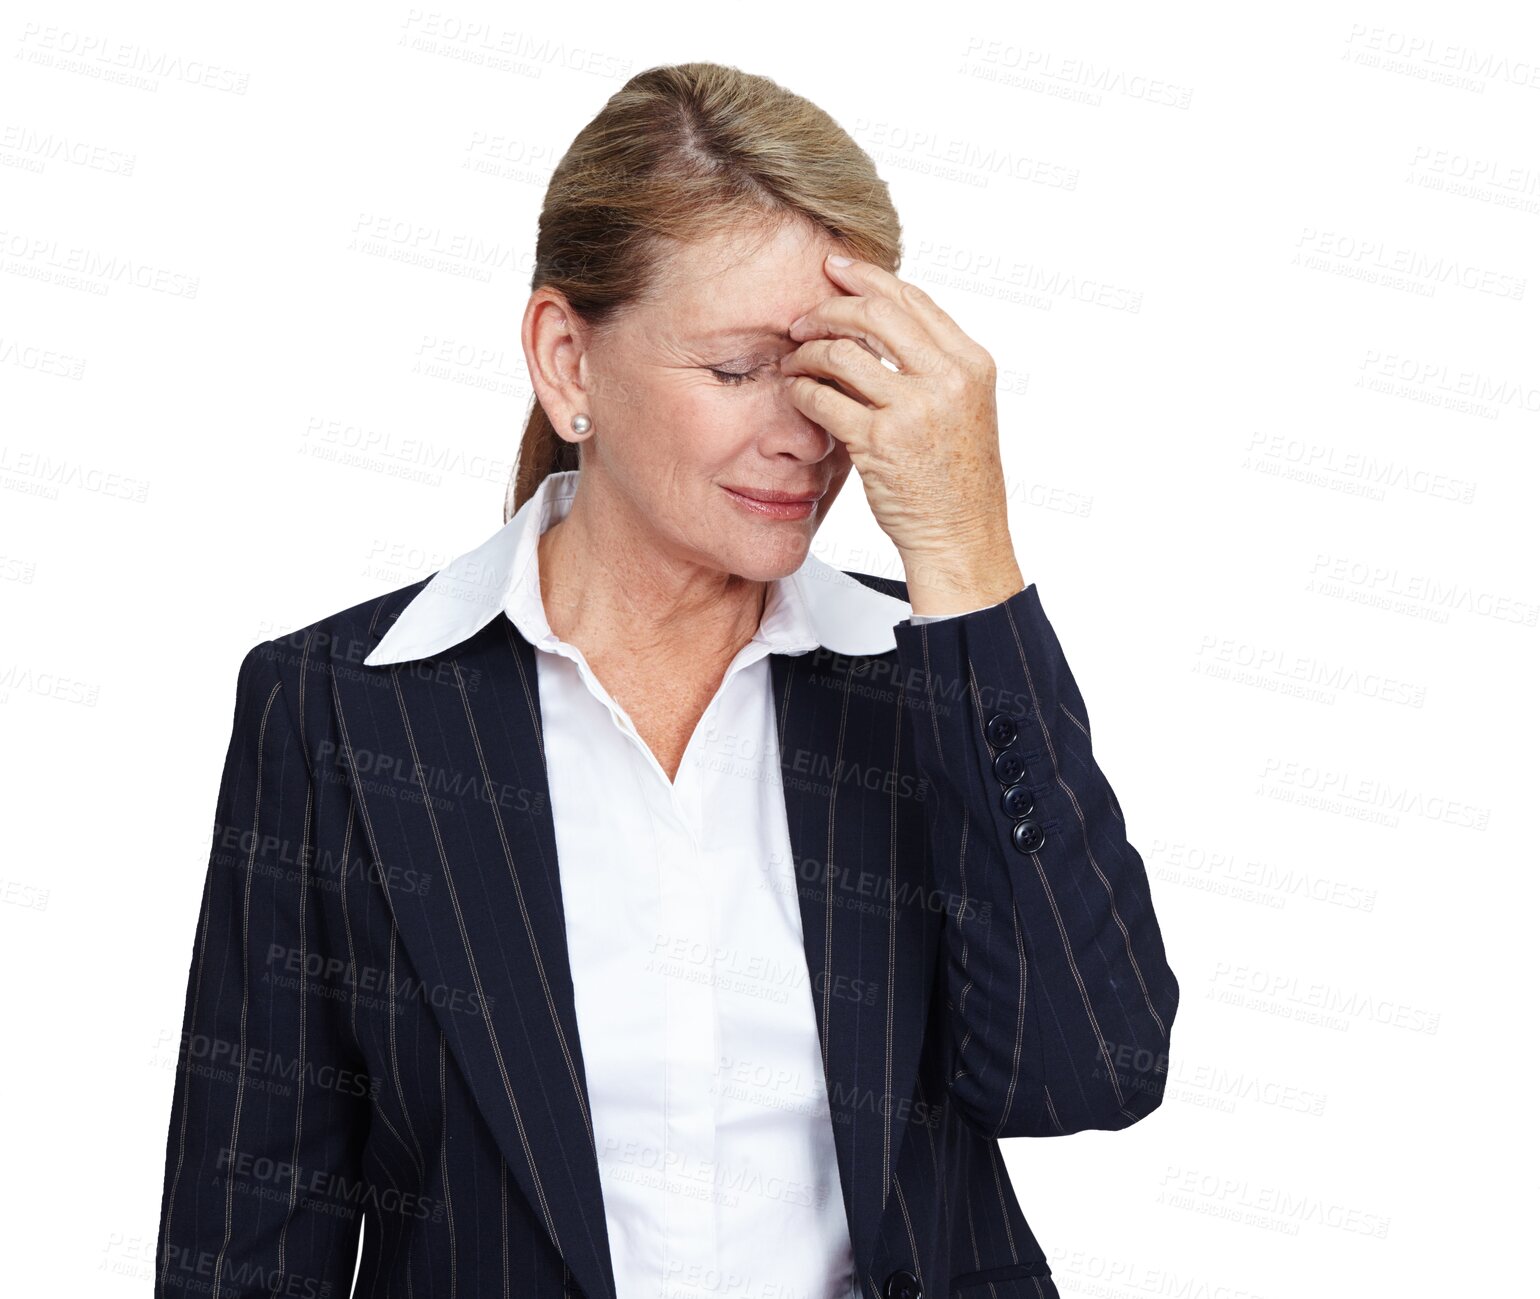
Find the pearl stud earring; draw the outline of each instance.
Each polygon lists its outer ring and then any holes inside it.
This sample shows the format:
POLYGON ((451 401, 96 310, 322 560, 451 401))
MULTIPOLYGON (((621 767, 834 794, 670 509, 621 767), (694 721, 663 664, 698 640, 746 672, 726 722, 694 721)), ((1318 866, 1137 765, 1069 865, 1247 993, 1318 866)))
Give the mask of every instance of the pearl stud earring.
POLYGON ((585 414, 576 414, 571 421, 572 432, 581 436, 588 433, 592 426, 590 418, 585 414))

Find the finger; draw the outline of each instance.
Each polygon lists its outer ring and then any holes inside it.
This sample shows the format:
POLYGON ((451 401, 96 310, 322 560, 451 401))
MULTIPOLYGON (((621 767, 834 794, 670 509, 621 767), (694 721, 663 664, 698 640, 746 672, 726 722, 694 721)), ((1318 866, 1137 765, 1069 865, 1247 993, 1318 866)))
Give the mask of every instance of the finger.
POLYGON ((924 372, 935 368, 939 349, 919 320, 905 309, 887 298, 843 295, 826 299, 793 322, 789 329, 790 338, 798 342, 827 336, 852 338, 905 372, 924 372))
POLYGON ((826 273, 848 291, 882 297, 895 302, 916 317, 929 332, 939 350, 951 353, 965 352, 978 344, 919 286, 874 263, 857 259, 847 266, 839 266, 826 259, 826 273))
POLYGON ((845 392, 871 407, 890 407, 898 395, 897 386, 900 381, 893 371, 886 368, 877 357, 858 341, 843 337, 832 339, 815 339, 807 341, 780 359, 782 373, 808 375, 836 380, 845 392))
POLYGON ((794 405, 813 422, 844 443, 864 434, 869 418, 866 409, 856 401, 842 393, 838 389, 815 378, 800 374, 786 376, 787 391, 794 405))

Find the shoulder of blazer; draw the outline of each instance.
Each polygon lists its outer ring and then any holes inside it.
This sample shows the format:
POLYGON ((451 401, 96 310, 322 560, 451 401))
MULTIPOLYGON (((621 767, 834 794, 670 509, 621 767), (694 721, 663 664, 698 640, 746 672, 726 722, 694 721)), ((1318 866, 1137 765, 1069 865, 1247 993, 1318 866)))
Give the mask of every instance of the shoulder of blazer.
POLYGON ((884 594, 908 601, 907 583, 903 580, 873 575, 853 570, 840 570, 848 576, 867 586, 884 594))

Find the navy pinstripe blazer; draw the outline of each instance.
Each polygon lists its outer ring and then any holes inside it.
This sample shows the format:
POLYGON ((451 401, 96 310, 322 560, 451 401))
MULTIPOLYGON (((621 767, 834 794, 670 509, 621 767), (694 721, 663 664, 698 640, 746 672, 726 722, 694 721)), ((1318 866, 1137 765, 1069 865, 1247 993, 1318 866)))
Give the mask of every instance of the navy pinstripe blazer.
MULTIPOLYGON (((567 952, 533 648, 506 617, 434 657, 370 668, 361 662, 427 579, 254 647, 243 659, 191 964, 168 1140, 154 1292, 250 1296, 614 1298, 615 1291, 567 952)), ((895 625, 896 649, 871 656, 773 654, 782 773, 809 972, 858 1279, 867 1299, 1041 1299, 1058 1293, 1004 1168, 997 1139, 1127 1127, 1160 1105, 1179 987, 1165 956, 1143 864, 1092 749, 1088 712, 1033 584, 1000 605, 935 623, 895 625)), ((869 586, 907 600, 904 582, 852 572, 869 586)))

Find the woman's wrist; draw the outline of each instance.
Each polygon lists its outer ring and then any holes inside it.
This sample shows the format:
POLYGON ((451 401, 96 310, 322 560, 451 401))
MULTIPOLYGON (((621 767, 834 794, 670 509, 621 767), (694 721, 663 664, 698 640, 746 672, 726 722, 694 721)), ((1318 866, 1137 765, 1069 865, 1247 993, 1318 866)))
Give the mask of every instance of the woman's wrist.
POLYGON ((1025 589, 1026 583, 1009 543, 982 548, 951 549, 947 552, 902 554, 911 613, 926 616, 962 613, 1001 602, 1025 589))

